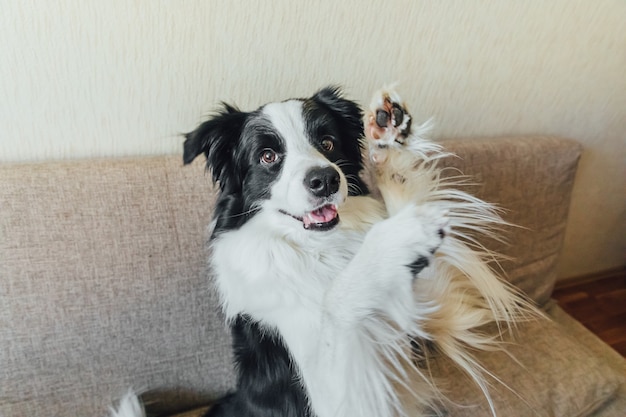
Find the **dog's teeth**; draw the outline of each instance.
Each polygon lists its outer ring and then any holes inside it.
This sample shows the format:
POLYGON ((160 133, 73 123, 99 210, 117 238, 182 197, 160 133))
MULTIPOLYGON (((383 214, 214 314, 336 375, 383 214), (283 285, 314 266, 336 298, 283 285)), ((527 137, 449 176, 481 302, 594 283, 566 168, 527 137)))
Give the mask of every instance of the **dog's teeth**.
POLYGON ((309 229, 311 224, 313 222, 311 218, 310 214, 307 214, 303 216, 302 221, 305 229, 309 229))
POLYGON ((320 225, 328 223, 336 219, 338 215, 336 205, 327 205, 306 214, 302 218, 302 222, 305 229, 309 229, 313 227, 313 225, 320 225))

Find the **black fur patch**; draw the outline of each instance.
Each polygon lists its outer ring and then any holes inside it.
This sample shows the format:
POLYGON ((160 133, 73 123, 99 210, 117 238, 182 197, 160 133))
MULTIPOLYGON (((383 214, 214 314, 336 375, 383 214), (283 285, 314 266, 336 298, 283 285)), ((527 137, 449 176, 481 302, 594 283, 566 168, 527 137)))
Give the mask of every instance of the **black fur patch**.
POLYGON ((429 262, 428 258, 421 256, 415 261, 407 265, 413 275, 417 275, 420 272, 425 268, 429 266, 429 262))
POLYGON ((363 134, 362 111, 355 103, 342 97, 340 90, 336 87, 328 87, 319 91, 309 99, 304 100, 303 107, 307 129, 312 145, 317 148, 332 162, 340 167, 347 179, 349 187, 349 195, 361 195, 370 193, 366 185, 360 178, 359 173, 363 169, 362 154, 362 143, 360 139, 363 134), (325 152, 321 145, 321 140, 332 137, 336 145, 331 152, 325 152))
POLYGON ((209 411, 206 417, 312 417, 305 391, 297 378, 297 371, 281 338, 273 332, 264 330, 259 324, 247 316, 239 316, 231 326, 233 338, 233 347, 238 376, 237 391, 224 398, 214 407, 209 411))

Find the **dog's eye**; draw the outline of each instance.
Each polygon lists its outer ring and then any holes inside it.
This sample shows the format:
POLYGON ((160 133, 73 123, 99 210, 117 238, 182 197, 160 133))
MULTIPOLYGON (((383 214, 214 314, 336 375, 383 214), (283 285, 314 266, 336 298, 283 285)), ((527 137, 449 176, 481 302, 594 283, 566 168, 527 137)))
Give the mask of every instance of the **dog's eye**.
POLYGON ((328 135, 324 136, 323 135, 320 145, 323 151, 328 153, 333 151, 335 147, 335 141, 333 136, 328 135))
POLYGON ((261 153, 260 158, 260 162, 264 164, 272 164, 278 161, 278 156, 276 152, 271 149, 264 149, 261 153))

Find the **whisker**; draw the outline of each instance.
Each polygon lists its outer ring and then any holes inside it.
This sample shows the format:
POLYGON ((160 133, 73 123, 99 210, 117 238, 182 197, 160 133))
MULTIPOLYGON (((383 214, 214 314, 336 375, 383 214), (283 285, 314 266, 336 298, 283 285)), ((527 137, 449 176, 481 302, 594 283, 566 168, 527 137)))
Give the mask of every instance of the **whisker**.
POLYGON ((349 194, 351 190, 352 192, 352 194, 357 195, 363 194, 363 189, 362 191, 361 187, 356 184, 350 183, 348 183, 348 188, 349 194))
POLYGON ((340 159, 336 161, 335 164, 340 167, 353 166, 354 164, 353 162, 346 160, 340 159))
POLYGON ((222 218, 226 219, 230 219, 244 216, 258 212, 260 209, 261 211, 261 207, 257 206, 255 206, 248 210, 241 213, 236 214, 229 216, 223 216, 222 218))

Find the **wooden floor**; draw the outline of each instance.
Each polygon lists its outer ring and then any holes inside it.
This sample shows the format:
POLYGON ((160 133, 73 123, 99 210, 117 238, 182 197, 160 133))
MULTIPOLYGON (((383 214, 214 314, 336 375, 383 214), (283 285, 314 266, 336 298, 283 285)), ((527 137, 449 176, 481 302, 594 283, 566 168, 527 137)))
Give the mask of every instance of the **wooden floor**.
POLYGON ((557 288, 553 295, 563 309, 579 321, 600 338, 626 358, 626 269, 621 269, 608 272, 594 281, 580 283, 557 288))

